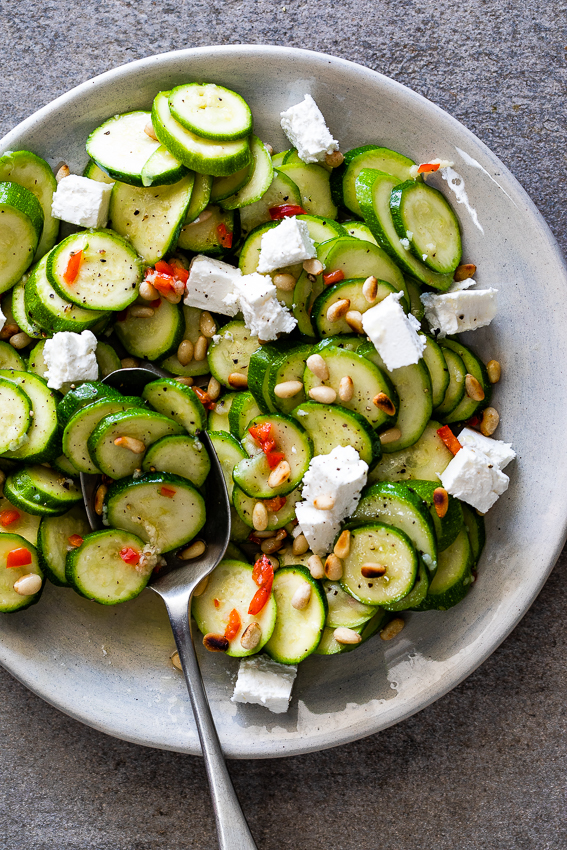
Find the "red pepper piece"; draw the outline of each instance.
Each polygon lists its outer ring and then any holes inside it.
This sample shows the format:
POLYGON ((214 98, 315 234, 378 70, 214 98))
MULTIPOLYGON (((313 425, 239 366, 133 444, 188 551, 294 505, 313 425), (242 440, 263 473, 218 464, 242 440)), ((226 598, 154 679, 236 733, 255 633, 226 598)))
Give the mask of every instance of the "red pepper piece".
POLYGON ((425 173, 429 173, 437 171, 441 165, 438 163, 423 163, 419 165, 417 173, 420 174, 425 173))
POLYGON ((120 558, 126 563, 132 565, 138 565, 140 558, 139 552, 130 547, 123 547, 119 553, 120 558))
POLYGON ((455 456, 462 446, 451 430, 449 426, 445 425, 438 429, 437 430, 437 434, 446 446, 455 456))
POLYGON ((162 303, 162 299, 161 298, 157 298, 149 304, 150 307, 155 310, 159 308, 160 307, 162 303))
POLYGON ((170 264, 163 260, 158 260, 155 264, 154 268, 159 274, 163 274, 172 277, 174 276, 174 268, 170 264))
POLYGON ((267 510, 274 513, 280 510, 286 503, 286 496, 277 496, 273 498, 263 502, 267 510))
POLYGON ((271 594, 271 587, 263 586, 258 589, 251 601, 248 611, 249 614, 256 615, 264 608, 271 594))
POLYGON ((232 609, 229 615, 228 623, 224 633, 225 638, 230 641, 234 639, 237 635, 241 627, 241 619, 239 614, 236 609, 232 609))
POLYGON ((75 548, 77 548, 81 546, 83 542, 83 538, 79 535, 78 534, 74 534, 68 537, 69 544, 75 548))
POLYGON ((279 220, 284 218, 302 214, 306 214, 306 211, 301 207, 297 205, 285 204, 269 208, 269 213, 272 220, 279 220))
POLYGON ((482 421, 482 416, 475 414, 468 419, 464 424, 469 427, 478 429, 482 421))
POLYGON ((159 491, 161 495, 169 498, 173 498, 176 494, 176 490, 172 488, 164 486, 162 486, 159 491))
POLYGON ((273 577, 274 573, 272 564, 268 557, 264 553, 255 563, 253 569, 252 577, 255 583, 259 586, 261 586, 269 581, 273 581, 273 577))
POLYGON ((71 254, 68 261, 66 269, 63 275, 64 281, 68 284, 74 283, 78 276, 83 260, 83 251, 81 250, 71 254))
POLYGON ((163 274, 157 274, 151 279, 151 283, 157 291, 163 294, 167 294, 175 290, 174 280, 172 276, 167 276, 163 274))
POLYGON ((7 554, 6 566, 9 568, 15 568, 23 566, 29 566, 32 562, 32 557, 30 551, 26 548, 22 547, 11 550, 7 554))
POLYGON ((13 509, 7 509, 0 512, 0 525, 6 527, 16 522, 20 519, 21 515, 17 510, 13 509))
POLYGON ((180 261, 176 259, 172 259, 169 264, 172 269, 172 272, 175 279, 182 282, 184 284, 188 281, 189 274, 188 270, 182 265, 180 261))
POLYGON ((229 232, 225 224, 221 223, 216 227, 220 243, 225 248, 231 248, 232 246, 233 236, 232 232, 229 232))
POLYGON ((194 387, 192 388, 205 408, 208 410, 214 410, 217 404, 212 400, 207 392, 198 387, 194 387))
POLYGON ((214 607, 218 609, 220 606, 220 601, 216 598, 215 597, 213 601, 214 607))
POLYGON ((129 311, 129 308, 125 308, 125 309, 121 311, 116 314, 116 321, 118 322, 122 322, 127 320, 129 311))
POLYGON ((339 269, 332 272, 323 275, 323 281, 324 285, 328 286, 339 282, 343 280, 345 276, 342 270, 339 269))
POLYGON ((250 427, 248 430, 252 437, 261 445, 271 437, 272 426, 270 422, 266 422, 259 425, 250 427))
POLYGON ((284 453, 272 451, 270 452, 266 452, 266 458, 270 469, 274 469, 285 457, 284 453))

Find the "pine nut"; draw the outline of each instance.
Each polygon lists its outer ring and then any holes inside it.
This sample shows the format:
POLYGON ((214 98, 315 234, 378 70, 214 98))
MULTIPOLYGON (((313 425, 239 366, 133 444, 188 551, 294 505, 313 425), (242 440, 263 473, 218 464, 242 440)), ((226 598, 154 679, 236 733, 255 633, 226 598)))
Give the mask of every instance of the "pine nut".
POLYGON ((471 399, 475 401, 482 401, 485 397, 484 391, 478 379, 472 375, 467 373, 465 377, 465 387, 466 395, 471 399))
POLYGON ((217 327, 215 322, 210 312, 208 311, 203 311, 200 316, 199 325, 200 331, 202 335, 210 339, 215 335, 217 331, 217 327))
POLYGON ((273 276, 273 282, 276 287, 277 288, 283 291, 292 291, 295 287, 297 281, 293 275, 286 273, 281 273, 273 276))
POLYGON ((144 127, 144 131, 146 135, 153 139, 153 140, 158 141, 152 122, 148 122, 144 127))
POLYGON ((134 306, 129 308, 129 317, 138 318, 152 318, 155 314, 155 310, 150 307, 138 306, 134 306))
POLYGON ((501 365, 498 360, 493 359, 488 362, 486 367, 490 383, 494 384, 499 382, 501 375, 501 365))
POLYGON ((59 184, 61 180, 69 176, 70 176, 70 170, 68 166, 64 162, 60 167, 55 175, 56 182, 59 184))
POLYGON ((396 411, 394 404, 391 400, 385 393, 381 392, 374 397, 373 400, 374 405, 378 407, 381 411, 388 415, 393 416, 396 411))
POLYGON ((443 518, 447 512, 449 504, 448 491, 441 487, 437 487, 433 493, 433 501, 436 512, 439 518, 443 518))
POLYGON ((401 438, 402 434, 399 428, 390 428, 379 435, 380 442, 384 445, 394 442, 401 438))
POLYGON ((309 545, 307 540, 304 534, 300 534, 294 538, 292 545, 292 555, 302 555, 306 553, 309 549, 309 545))
POLYGON ((316 497, 313 502, 315 508, 319 510, 326 511, 332 510, 335 504, 335 499, 333 495, 328 494, 324 494, 316 497))
POLYGON ((398 617, 392 620, 382 629, 380 633, 380 637, 385 641, 393 639, 395 637, 401 632, 405 625, 404 619, 398 617))
POLYGON ((161 296, 169 302, 173 304, 179 304, 182 298, 182 292, 169 291, 161 294, 161 296))
POLYGON ((237 389, 244 389, 248 387, 248 381, 247 376, 242 374, 238 372, 234 372, 229 374, 228 378, 228 382, 231 387, 237 389))
POLYGON ((321 559, 318 555, 313 555, 308 558, 307 565, 312 577, 315 579, 322 579, 325 575, 325 571, 323 563, 321 559))
POLYGON ((349 555, 350 549, 351 534, 349 530, 345 528, 341 533, 334 547, 334 553, 338 558, 343 559, 349 555))
POLYGON ((259 501, 254 505, 253 514, 253 526, 255 530, 262 531, 266 530, 268 526, 268 512, 264 502, 259 501))
POLYGON ((152 284, 147 281, 143 281, 140 285, 139 292, 139 296, 144 300, 148 301, 152 301, 156 300, 159 296, 158 292, 152 284))
POLYGON ((333 636, 337 643, 345 645, 355 645, 361 642, 362 638, 361 635, 352 629, 345 627, 339 627, 334 630, 333 636))
POLYGON ((175 380, 182 384, 186 386, 193 386, 194 382, 194 379, 190 376, 186 376, 188 377, 176 377, 175 380))
POLYGON ((121 368, 135 368, 140 365, 139 360, 131 357, 121 359, 121 368))
POLYGON ((324 569, 325 576, 330 580, 337 580, 341 578, 343 573, 343 568, 342 561, 333 553, 326 558, 324 569))
POLYGON ((106 485, 102 484, 98 487, 96 492, 94 505, 95 513, 100 516, 103 514, 104 499, 105 499, 108 489, 106 485))
POLYGON ((363 334, 364 332, 362 321, 362 312, 354 310, 353 311, 349 310, 346 314, 345 319, 350 328, 354 331, 359 334, 363 334))
POLYGON ((36 594, 42 588, 42 580, 39 575, 30 573, 20 577, 19 579, 15 581, 13 588, 17 593, 23 596, 31 596, 36 594))
MULTIPOLYGON (((197 341, 194 345, 193 358, 198 362, 205 360, 207 354, 208 344, 208 339, 204 335, 200 335, 197 341)), ((184 342, 188 342, 185 339, 184 342)))
POLYGON ((170 659, 171 662, 174 667, 178 670, 182 672, 183 672, 183 669, 181 664, 180 657, 178 651, 176 651, 171 654, 170 659))
POLYGON ((476 271, 476 267, 473 263, 459 265, 456 269, 454 275, 454 280, 459 282, 473 277, 476 271))
POLYGON ((363 564, 361 568, 361 575, 365 578, 376 578, 382 576, 386 573, 386 567, 382 565, 372 562, 368 562, 363 564))
POLYGON ((326 317, 329 322, 334 323, 338 321, 346 315, 349 310, 350 304, 350 299, 340 299, 333 304, 327 309, 326 317))
POLYGON ((270 488, 275 489, 283 484, 283 483, 290 478, 291 470, 289 463, 285 460, 281 460, 278 464, 272 471, 269 476, 267 484, 270 488))
POLYGON ((19 332, 10 337, 9 342, 15 349, 19 350, 24 348, 31 343, 31 338, 24 332, 19 332))
POLYGON ((332 168, 336 168, 342 164, 344 160, 344 155, 338 150, 336 150, 331 153, 327 153, 325 156, 325 164, 332 168))
POLYGON ((378 288, 377 282, 377 278, 374 276, 369 276, 365 281, 362 288, 363 295, 368 302, 373 304, 376 299, 378 288))
POLYGON ((483 412, 480 427, 481 433, 485 436, 491 436, 498 426, 500 417, 498 411, 492 407, 487 407, 483 412))
POLYGON ((275 537, 265 540, 261 543, 260 547, 261 551, 265 554, 270 555, 276 552, 281 548, 283 544, 283 540, 276 535, 275 537))
MULTIPOLYGON (((278 558, 274 555, 268 555, 267 557, 271 564, 275 572, 280 567, 280 563, 278 558)), ((280 552, 283 552, 283 549, 280 549, 280 552)))
POLYGON ((265 148, 267 152, 270 156, 273 156, 274 152, 274 150, 272 146, 268 143, 263 143, 265 148))
POLYGON ((297 588, 292 597, 291 602, 291 606, 298 610, 302 610, 306 608, 310 602, 312 591, 311 586, 307 581, 302 581, 301 585, 297 588))
POLYGON ((219 397, 221 389, 221 386, 218 380, 213 376, 210 377, 207 387, 207 393, 212 401, 216 401, 219 397))
POLYGON ((135 454, 143 454, 147 448, 141 440, 128 436, 120 436, 114 440, 114 445, 124 448, 135 454))
POLYGON ((203 644, 207 650, 214 652, 226 652, 229 647, 229 641, 224 635, 220 634, 208 633, 203 638, 203 644))
POLYGON ((180 344, 177 350, 177 358, 179 362, 182 366, 186 366, 193 360, 194 352, 194 347, 193 343, 189 340, 185 339, 180 344))
POLYGON ((317 258, 314 258, 303 261, 303 268, 307 274, 316 276, 321 274, 324 268, 323 264, 317 258))
POLYGON ((325 381, 329 379, 329 371, 325 359, 319 354, 312 354, 307 358, 306 363, 307 368, 322 381, 325 381))
POLYGON ((262 530, 258 530, 254 529, 253 536, 261 540, 268 539, 272 538, 276 536, 276 531, 272 529, 262 530))
POLYGON ((202 596, 208 586, 209 580, 209 576, 205 576, 196 586, 194 590, 192 596, 197 597, 202 596))
POLYGON ((289 380, 276 384, 274 388, 274 394, 279 398, 285 399, 293 397, 302 390, 303 386, 302 382, 294 380, 289 380))
POLYGON ((178 556, 181 560, 192 560, 204 554, 206 547, 205 541, 200 540, 194 541, 180 552, 178 556))
POLYGON ((6 323, 0 332, 0 339, 5 340, 10 339, 13 335, 18 334, 20 330, 18 325, 14 323, 6 323))
POLYGON ((258 622, 254 622, 249 624, 241 636, 240 641, 242 647, 247 650, 252 650, 256 648, 260 641, 262 635, 262 631, 258 622))
POLYGON ((318 386, 311 389, 309 393, 310 398, 318 402, 326 404, 331 404, 336 401, 337 395, 336 391, 332 387, 322 386, 318 386))
POLYGON ((350 376, 344 376, 340 381, 339 386, 338 395, 341 401, 346 402, 350 401, 353 397, 354 391, 354 387, 352 379, 350 376))

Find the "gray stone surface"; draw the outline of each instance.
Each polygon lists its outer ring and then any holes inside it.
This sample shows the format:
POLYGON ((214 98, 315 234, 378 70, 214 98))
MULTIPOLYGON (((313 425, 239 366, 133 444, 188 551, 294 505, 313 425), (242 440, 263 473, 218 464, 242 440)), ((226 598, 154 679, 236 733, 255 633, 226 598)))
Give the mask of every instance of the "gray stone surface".
MULTIPOLYGON (((0 135, 35 110, 79 82, 126 61, 171 49, 217 43, 271 43, 323 50, 370 66, 417 90, 461 120, 499 155, 536 201, 563 248, 567 248, 566 160, 567 4, 561 0, 535 0, 521 6, 508 0, 467 0, 451 8, 405 0, 321 2, 238 0, 158 3, 147 0, 95 0, 88 5, 50 0, 36 6, 28 0, 0 0, 2 54, 0 135)), ((439 850, 555 850, 567 846, 565 818, 566 731, 565 616, 565 552, 538 600, 510 637, 477 672, 442 700, 391 730, 339 749, 285 760, 231 763, 230 770, 260 849, 354 850, 384 846, 405 850, 429 847, 439 850)), ((1 671, 0 850, 184 850, 210 850, 216 846, 204 774, 200 759, 145 749, 109 738, 59 714, 1 671)), ((526 409, 536 439, 545 440, 545 425, 526 409)))

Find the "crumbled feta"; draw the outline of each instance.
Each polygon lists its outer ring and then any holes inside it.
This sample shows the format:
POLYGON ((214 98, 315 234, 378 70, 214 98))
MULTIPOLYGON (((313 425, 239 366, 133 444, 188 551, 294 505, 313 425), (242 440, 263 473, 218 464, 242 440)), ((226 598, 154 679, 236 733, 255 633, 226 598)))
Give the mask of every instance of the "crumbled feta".
POLYGON ((98 365, 95 354, 97 345, 97 338, 91 331, 85 330, 81 334, 70 332, 58 332, 52 338, 45 341, 43 354, 47 369, 45 377, 48 381, 48 388, 60 389, 65 382, 75 382, 97 380, 99 371, 98 365))
POLYGON ((52 213, 54 217, 85 228, 106 227, 111 193, 114 183, 108 184, 77 175, 70 175, 60 181, 53 196, 52 205, 52 213))
POLYGON ((421 301, 425 309, 425 317, 432 330, 439 330, 439 337, 476 329, 488 325, 495 317, 497 310, 496 294, 497 290, 491 288, 484 290, 467 290, 442 294, 424 293, 421 297, 421 301))
POLYGON ((417 363, 422 356, 426 343, 425 338, 417 333, 420 326, 419 322, 412 314, 407 317, 399 303, 403 293, 399 292, 390 295, 362 315, 363 328, 383 360, 386 367, 389 371, 405 366, 417 363))
POLYGON ((324 118, 311 95, 306 94, 304 100, 280 114, 282 129, 291 143, 297 150, 299 158, 306 163, 313 163, 324 160, 326 155, 339 149, 339 144, 332 136, 327 126, 324 118))
POLYGON ((472 447, 479 450, 489 457, 492 463, 496 464, 501 471, 516 457, 516 453, 512 448, 511 444, 489 437, 485 436, 476 430, 465 427, 459 434, 458 439, 462 446, 472 447))
POLYGON ((185 305, 215 312, 234 317, 238 311, 238 304, 230 298, 234 295, 235 282, 242 277, 240 269, 234 267, 227 263, 198 254, 191 262, 184 301, 185 305))
POLYGON ((403 248, 407 251, 409 251, 410 245, 409 239, 407 238, 401 238, 399 241, 403 248))
POLYGON ((230 701, 240 703, 262 705, 274 713, 285 713, 288 709, 291 693, 297 672, 297 666, 278 663, 262 655, 258 655, 241 660, 234 692, 230 701))
POLYGON ((277 291, 270 278, 257 273, 241 276, 236 282, 235 294, 246 326, 252 334, 265 341, 276 340, 278 333, 290 333, 298 322, 286 308, 281 305, 276 296, 277 291))
POLYGON ((447 293, 452 293, 457 292, 468 289, 476 285, 476 281, 472 277, 461 281, 454 281, 451 285, 447 291, 447 293))
POLYGON ((298 220, 294 216, 283 219, 279 225, 264 232, 261 239, 261 247, 257 271, 261 273, 268 272, 316 257, 316 251, 314 243, 309 234, 308 225, 303 221, 298 220))
POLYGON ((481 512, 486 513, 496 501, 500 495, 506 491, 510 480, 487 455, 475 448, 466 446, 460 449, 439 477, 443 486, 449 494, 466 502, 481 512))
POLYGON ((6 316, 5 316, 0 307, 0 331, 2 330, 7 321, 6 316))

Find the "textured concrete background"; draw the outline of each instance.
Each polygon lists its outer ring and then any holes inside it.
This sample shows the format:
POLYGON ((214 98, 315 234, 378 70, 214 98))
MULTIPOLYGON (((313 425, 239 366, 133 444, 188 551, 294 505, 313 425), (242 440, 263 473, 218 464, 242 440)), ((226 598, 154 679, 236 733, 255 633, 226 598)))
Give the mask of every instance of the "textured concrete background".
MULTIPOLYGON (((451 8, 408 0, 322 0, 309 4, 300 0, 193 0, 159 3, 148 0, 93 0, 88 4, 47 0, 38 6, 27 0, 0 0, 0 27, 2 52, 0 136, 29 114, 79 82, 124 62, 171 49, 221 43, 269 43, 321 50, 365 64, 415 89, 457 117, 495 151, 530 193, 567 254, 566 152, 567 4, 561 0, 534 0, 521 4, 505 0, 465 0, 451 8)), ((567 758, 565 645, 566 637, 565 552, 537 602, 512 635, 477 672, 441 701, 393 729, 340 749, 285 760, 231 763, 230 771, 260 850, 355 850, 372 848, 456 850, 556 850, 567 847, 565 800, 567 758)), ((199 758, 143 749, 96 733, 52 709, 0 670, 0 850, 212 850, 216 845, 204 772, 199 758)), ((542 440, 545 426, 526 411, 542 440)))

